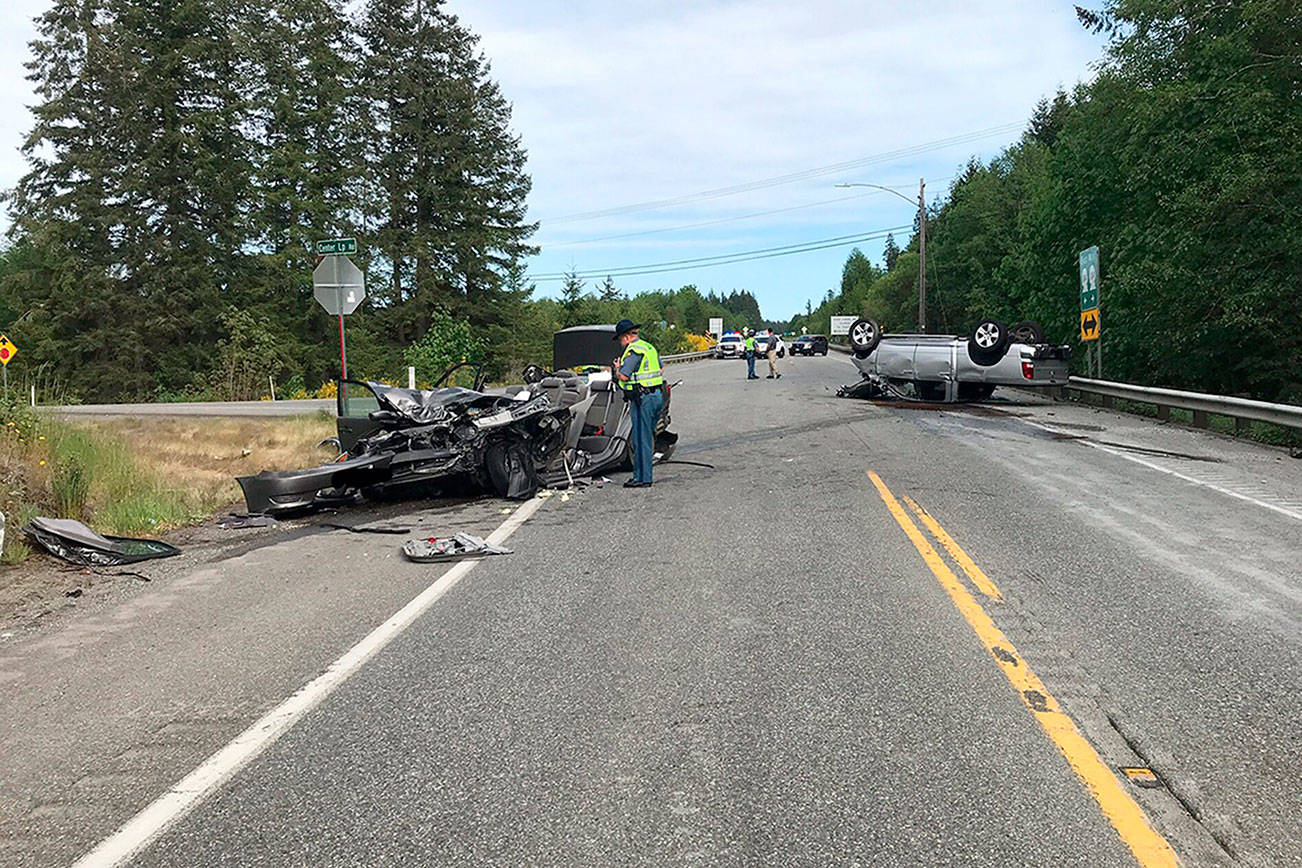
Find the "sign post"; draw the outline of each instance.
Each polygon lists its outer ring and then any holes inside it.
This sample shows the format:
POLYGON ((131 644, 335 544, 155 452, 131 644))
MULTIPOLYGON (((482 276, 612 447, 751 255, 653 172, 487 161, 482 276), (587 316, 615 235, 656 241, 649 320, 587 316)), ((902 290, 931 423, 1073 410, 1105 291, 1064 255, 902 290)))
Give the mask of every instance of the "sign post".
POLYGON ((3 371, 3 383, 4 395, 7 400, 8 394, 8 384, 7 367, 10 362, 17 353, 18 349, 5 334, 0 333, 0 365, 3 371))
POLYGON ((1080 340, 1091 343, 1090 357, 1094 361, 1086 366, 1092 374, 1102 379, 1101 344, 1101 279, 1099 249, 1096 245, 1080 252, 1079 257, 1080 291, 1080 340))
MULTIPOLYGON (((344 324, 344 316, 353 313, 365 297, 364 275, 361 270, 342 253, 325 253, 313 272, 314 297, 327 313, 337 317, 340 343, 341 373, 339 392, 341 403, 345 394, 344 381, 347 377, 346 346, 344 324)), ((316 249, 321 250, 324 245, 333 244, 337 242, 319 242, 316 249)), ((351 242, 354 252, 356 248, 354 239, 339 239, 351 242)))

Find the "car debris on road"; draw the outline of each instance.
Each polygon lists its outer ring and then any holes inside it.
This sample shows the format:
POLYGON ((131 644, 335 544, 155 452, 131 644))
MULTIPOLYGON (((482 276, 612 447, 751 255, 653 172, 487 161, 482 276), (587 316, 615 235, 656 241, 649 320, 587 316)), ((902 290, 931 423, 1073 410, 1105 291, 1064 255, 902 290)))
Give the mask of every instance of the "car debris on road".
POLYGON ((152 559, 175 556, 181 553, 179 549, 161 541, 101 535, 77 520, 34 517, 23 529, 24 533, 46 551, 67 562, 82 566, 116 566, 152 559))
POLYGON ((459 532, 450 538, 439 538, 433 537, 409 540, 402 545, 402 553, 409 560, 419 563, 431 563, 452 561, 473 557, 513 554, 513 550, 491 544, 482 538, 466 533, 459 532))

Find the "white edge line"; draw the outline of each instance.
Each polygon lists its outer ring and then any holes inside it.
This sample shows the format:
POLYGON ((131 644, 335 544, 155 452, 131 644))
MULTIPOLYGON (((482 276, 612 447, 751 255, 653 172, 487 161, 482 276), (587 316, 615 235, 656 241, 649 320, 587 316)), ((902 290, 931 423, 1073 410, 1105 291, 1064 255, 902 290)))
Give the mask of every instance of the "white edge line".
MULTIPOLYGON (((1192 484, 1210 489, 1224 495, 1245 501, 1302 522, 1302 514, 1274 504, 1266 502, 1198 478, 1152 463, 1125 451, 1085 439, 1073 439, 1072 441, 1116 456, 1156 471, 1175 477, 1192 484)), ((1019 419, 1024 423, 1043 430, 1058 434, 1068 434, 1072 433, 1043 424, 1025 419, 1019 419)))
MULTIPOLYGON (((288 697, 195 769, 73 864, 73 868, 85 868, 120 865, 137 855, 247 765, 416 620, 476 566, 481 559, 458 562, 401 609, 329 665, 325 671, 288 697)), ((505 541, 546 502, 537 497, 521 506, 486 539, 495 546, 505 541)))

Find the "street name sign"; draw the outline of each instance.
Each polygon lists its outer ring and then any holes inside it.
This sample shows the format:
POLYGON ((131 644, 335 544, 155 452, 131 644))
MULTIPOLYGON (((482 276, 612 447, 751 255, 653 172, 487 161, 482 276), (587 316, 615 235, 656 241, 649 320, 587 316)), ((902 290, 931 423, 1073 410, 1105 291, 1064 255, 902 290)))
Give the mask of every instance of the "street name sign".
POLYGON ((317 255, 354 254, 357 252, 357 243, 355 238, 340 238, 336 239, 317 241, 315 247, 317 255))
POLYGON ((1098 247, 1094 246, 1080 252, 1079 257, 1080 285, 1080 310, 1084 312, 1100 307, 1100 278, 1099 251, 1098 247))
POLYGON ((848 335, 850 328, 859 317, 855 316, 835 315, 830 317, 830 334, 834 336, 841 335, 848 335))
POLYGON ((365 297, 364 278, 363 272, 344 255, 327 254, 313 272, 314 297, 329 314, 339 316, 349 315, 355 311, 365 297))
POLYGON ((1083 310, 1080 315, 1080 340, 1085 341, 1095 341, 1099 339, 1101 324, 1100 310, 1096 307, 1089 310, 1083 310))
POLYGON ((0 334, 0 364, 6 367, 17 353, 18 349, 5 334, 0 334))

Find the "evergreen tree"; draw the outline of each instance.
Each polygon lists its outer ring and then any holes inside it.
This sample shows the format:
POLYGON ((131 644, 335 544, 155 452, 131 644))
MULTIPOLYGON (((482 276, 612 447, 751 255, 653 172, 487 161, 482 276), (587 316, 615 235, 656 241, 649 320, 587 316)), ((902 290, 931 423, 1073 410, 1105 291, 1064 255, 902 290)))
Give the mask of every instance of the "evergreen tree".
POLYGON ((894 269, 898 260, 901 251, 896 242, 892 234, 888 233, 885 243, 884 252, 884 264, 887 271, 894 269))
POLYGON ((565 318, 564 325, 567 327, 580 324, 582 318, 581 314, 584 299, 583 290, 585 282, 578 277, 575 271, 571 270, 565 274, 561 290, 561 302, 565 318))
POLYGON ((443 0, 369 0, 362 19, 360 34, 366 55, 362 64, 371 129, 368 174, 372 187, 369 210, 387 284, 377 294, 393 336, 401 344, 424 333, 433 310, 442 306, 478 325, 485 324, 485 301, 502 288, 507 270, 522 257, 537 251, 526 242, 537 224, 525 222, 526 198, 532 183, 524 170, 526 154, 509 127, 511 109, 490 77, 488 63, 477 48, 477 38, 443 9, 443 0))
POLYGON ((599 298, 604 301, 608 301, 617 300, 620 296, 620 292, 614 283, 613 279, 608 275, 599 288, 599 298))
MULTIPOLYGON (((337 361, 333 338, 336 325, 313 300, 314 241, 333 236, 362 234, 360 216, 363 142, 357 75, 357 51, 338 0, 275 0, 274 13, 251 22, 246 43, 256 63, 251 100, 257 146, 254 157, 256 194, 253 206, 250 242, 259 250, 252 289, 254 308, 279 326, 283 338, 293 342, 293 355, 302 361, 304 378, 313 382, 333 376, 337 361)), ((362 242, 360 263, 364 265, 368 247, 362 242)))

